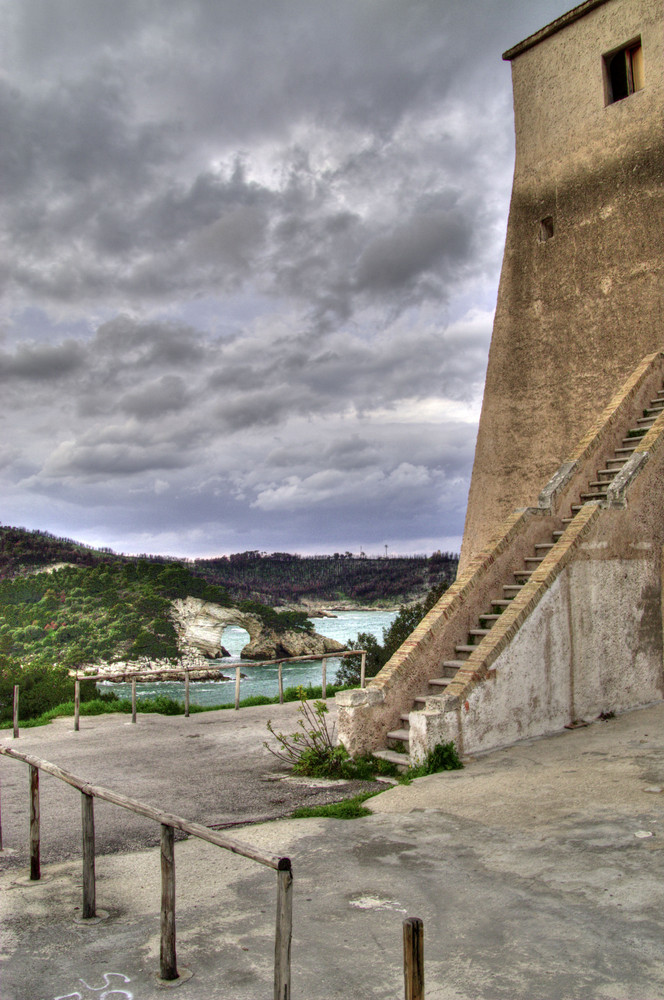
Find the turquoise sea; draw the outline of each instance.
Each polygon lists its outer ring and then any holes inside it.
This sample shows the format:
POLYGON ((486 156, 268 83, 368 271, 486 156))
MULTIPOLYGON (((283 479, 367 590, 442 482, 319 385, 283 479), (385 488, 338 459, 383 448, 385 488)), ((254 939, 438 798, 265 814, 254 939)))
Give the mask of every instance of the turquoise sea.
MULTIPOLYGON (((190 700, 192 704, 209 705, 221 705, 234 703, 235 664, 242 663, 242 674, 248 675, 241 681, 241 699, 256 695, 275 696, 278 692, 277 666, 255 666, 249 661, 241 661, 239 654, 249 637, 245 630, 235 627, 229 627, 223 632, 222 643, 231 654, 230 658, 210 662, 226 669, 227 681, 202 681, 190 683, 190 700)), ((350 640, 355 640, 359 632, 371 632, 382 643, 383 628, 389 627, 396 616, 397 611, 338 611, 335 618, 316 618, 311 621, 317 632, 345 644, 350 640)), ((297 664, 283 664, 283 687, 321 683, 322 660, 297 664)), ((170 682, 137 683, 137 697, 149 697, 160 694, 184 701, 184 682, 170 682)), ((99 688, 113 690, 121 697, 130 697, 131 685, 101 683, 99 688)), ((327 670, 327 684, 334 684, 340 659, 329 658, 327 670)))

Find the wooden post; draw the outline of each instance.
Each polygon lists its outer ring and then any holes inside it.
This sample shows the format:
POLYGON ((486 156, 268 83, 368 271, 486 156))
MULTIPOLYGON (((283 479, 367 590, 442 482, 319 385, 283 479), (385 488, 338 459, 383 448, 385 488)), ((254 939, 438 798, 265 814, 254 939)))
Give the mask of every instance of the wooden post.
POLYGON ((274 1000, 291 1000, 291 950, 292 928, 292 892, 293 880, 290 859, 282 858, 279 862, 280 866, 277 873, 278 886, 275 947, 274 988, 274 1000))
POLYGON ((405 994, 405 1000, 424 1000, 424 964, 423 941, 423 921, 418 918, 407 918, 403 922, 404 972, 405 994))
POLYGON ((326 700, 327 676, 327 657, 322 657, 322 700, 326 700))
POLYGON ((282 705, 284 701, 283 676, 283 661, 279 661, 278 666, 278 680, 279 702, 282 705))
POLYGON ((39 769, 35 766, 29 764, 30 778, 30 880, 40 880, 40 817, 39 794, 39 769))
POLYGON ((190 712, 189 711, 190 702, 189 700, 190 696, 189 683, 189 671, 185 669, 185 717, 189 717, 190 712))
POLYGON ((82 846, 83 868, 83 896, 82 919, 90 919, 96 916, 95 851, 94 804, 94 797, 82 791, 81 796, 82 818, 82 846))
POLYGON ((162 823, 161 828, 161 933, 160 956, 160 976, 162 980, 171 981, 179 978, 176 962, 175 917, 175 876, 174 853, 174 828, 162 823))
POLYGON ((240 696, 240 683, 241 679, 240 672, 240 667, 236 665, 235 674, 235 710, 239 710, 240 696))
POLYGON ((14 685, 13 694, 13 738, 19 738, 19 685, 14 685))
POLYGON ((74 714, 74 731, 79 732, 80 730, 80 682, 77 678, 75 681, 74 714))
POLYGON ((136 722, 136 678, 131 678, 131 721, 134 725, 136 722))
POLYGON ((366 650, 361 655, 361 669, 360 686, 362 689, 365 687, 366 673, 366 650))

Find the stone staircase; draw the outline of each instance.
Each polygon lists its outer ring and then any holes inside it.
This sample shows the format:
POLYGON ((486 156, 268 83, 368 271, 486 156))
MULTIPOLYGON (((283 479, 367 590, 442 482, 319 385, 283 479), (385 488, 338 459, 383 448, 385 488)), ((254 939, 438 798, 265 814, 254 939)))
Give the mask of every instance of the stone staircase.
MULTIPOLYGON (((465 639, 455 646, 456 657, 442 662, 439 676, 428 679, 429 691, 415 698, 410 711, 418 711, 424 709, 427 698, 434 694, 442 694, 451 683, 470 655, 478 649, 502 614, 529 580, 536 568, 554 547, 585 503, 606 500, 609 486, 633 453, 639 441, 652 426, 655 420, 664 410, 664 388, 662 388, 643 411, 643 416, 639 418, 614 450, 613 457, 607 460, 604 468, 597 470, 595 479, 587 483, 586 490, 579 495, 579 502, 571 504, 570 515, 562 518, 564 528, 552 532, 551 541, 535 544, 532 556, 524 557, 525 566, 513 570, 511 579, 503 584, 502 589, 490 603, 489 610, 479 615, 476 627, 470 629, 465 639)), ((400 715, 402 726, 387 733, 388 748, 384 750, 375 750, 374 755, 390 761, 404 768, 409 764, 409 711, 400 715)))

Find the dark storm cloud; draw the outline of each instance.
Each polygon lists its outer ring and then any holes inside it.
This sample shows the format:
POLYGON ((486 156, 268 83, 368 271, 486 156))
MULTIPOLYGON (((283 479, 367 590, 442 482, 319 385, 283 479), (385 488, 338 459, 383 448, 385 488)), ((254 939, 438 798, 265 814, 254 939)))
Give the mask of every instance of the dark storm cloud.
POLYGON ((71 373, 81 368, 84 364, 86 352, 82 345, 73 340, 68 340, 60 344, 22 344, 12 353, 0 352, 0 379, 52 380, 71 373))
POLYGON ((12 445, 2 452, 5 517, 76 535, 80 525, 100 544, 194 552, 233 548, 346 548, 354 543, 456 536, 461 526, 498 273, 511 172, 511 113, 508 69, 500 61, 501 50, 566 10, 565 0, 333 0, 187 0, 0 0, 4 28, 0 86, 0 371, 3 387, 0 427, 12 445))
POLYGON ((394 291, 426 272, 445 262, 462 261, 467 258, 473 231, 471 221, 460 210, 449 212, 439 211, 419 213, 401 225, 394 227, 387 235, 378 237, 369 244, 363 252, 358 262, 356 282, 359 289, 375 291, 394 291))
POLYGON ((166 375, 154 381, 125 394, 119 401, 119 406, 127 413, 142 419, 151 419, 162 416, 165 412, 182 410, 187 404, 188 400, 185 383, 181 377, 173 375, 166 375))

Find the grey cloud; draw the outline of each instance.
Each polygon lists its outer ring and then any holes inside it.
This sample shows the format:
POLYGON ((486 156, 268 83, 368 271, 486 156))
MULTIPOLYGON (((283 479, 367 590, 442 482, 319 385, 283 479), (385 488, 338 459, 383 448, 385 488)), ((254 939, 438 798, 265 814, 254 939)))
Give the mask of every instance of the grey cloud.
POLYGON ((17 378, 32 380, 47 380, 67 375, 81 368, 85 359, 85 349, 74 340, 68 340, 60 344, 20 344, 13 354, 0 353, 0 379, 17 378))
POLYGON ((235 431, 258 426, 270 426, 281 421, 288 414, 305 411, 312 408, 314 401, 305 388, 300 387, 296 390, 285 386, 277 389, 266 386, 264 390, 244 394, 234 399, 225 400, 216 405, 215 412, 223 426, 235 431))
POLYGON ((47 477, 67 477, 79 474, 105 477, 126 476, 153 470, 176 469, 184 464, 183 456, 158 446, 144 447, 117 444, 79 445, 67 442, 59 446, 45 464, 43 474, 47 477))
POLYGON ((388 234, 377 238, 366 247, 358 262, 356 284, 360 290, 395 291, 424 272, 432 269, 438 265, 453 263, 463 260, 468 256, 472 239, 472 220, 458 211, 438 212, 415 215, 404 224, 396 227, 388 234))
POLYGON ((135 390, 124 395, 119 402, 120 408, 131 415, 145 419, 151 419, 161 416, 165 413, 182 410, 187 404, 188 396, 184 380, 180 376, 166 375, 155 381, 141 386, 135 390))
POLYGON ((508 67, 500 63, 500 51, 569 7, 565 0, 370 0, 312 4, 310 0, 161 0, 0 0, 6 44, 0 81, 0 306, 8 334, 0 358, 4 394, 0 420, 19 457, 1 471, 5 513, 29 511, 35 525, 75 535, 84 527, 98 540, 132 538, 145 551, 152 536, 190 549, 337 547, 460 534, 497 278, 511 170, 511 114, 508 67), (27 306, 43 311, 38 333, 31 333, 27 306))

